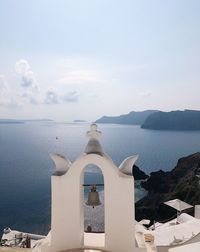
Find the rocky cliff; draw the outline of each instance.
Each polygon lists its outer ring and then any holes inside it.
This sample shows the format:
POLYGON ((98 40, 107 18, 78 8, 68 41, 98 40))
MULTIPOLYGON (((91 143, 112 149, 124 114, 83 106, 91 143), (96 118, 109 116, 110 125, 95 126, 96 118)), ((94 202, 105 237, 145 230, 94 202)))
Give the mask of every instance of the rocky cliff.
POLYGON ((180 159, 179 158, 177 165, 173 170, 169 172, 165 172, 161 170, 157 172, 152 172, 147 180, 142 182, 142 186, 148 191, 148 195, 143 198, 136 203, 136 219, 140 220, 144 218, 159 220, 162 220, 170 217, 176 213, 176 211, 169 207, 163 204, 163 202, 173 199, 178 198, 192 205, 200 204, 200 152, 188 156, 180 159))
POLYGON ((141 170, 140 170, 138 166, 134 165, 132 171, 134 178, 134 180, 144 180, 148 178, 150 177, 146 174, 141 170))
POLYGON ((140 125, 144 123, 144 122, 148 117, 150 115, 155 112, 157 112, 157 110, 144 110, 146 111, 137 112, 133 111, 127 114, 122 115, 118 116, 104 116, 97 120, 96 119, 96 123, 103 123, 120 124, 125 124, 136 125, 140 125))
POLYGON ((190 110, 183 110, 185 111, 181 111, 161 112, 161 111, 153 113, 154 114, 149 115, 145 121, 141 126, 141 128, 147 129, 162 130, 200 130, 200 111, 190 110))

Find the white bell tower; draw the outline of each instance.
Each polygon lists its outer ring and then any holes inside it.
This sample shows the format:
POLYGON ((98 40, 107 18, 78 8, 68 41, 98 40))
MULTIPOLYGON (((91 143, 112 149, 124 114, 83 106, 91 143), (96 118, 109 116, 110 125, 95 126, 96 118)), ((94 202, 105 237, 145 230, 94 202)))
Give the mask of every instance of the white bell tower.
MULTIPOLYGON (((83 169, 89 164, 93 164, 99 167, 103 173, 104 179, 105 229, 105 246, 101 248, 111 252, 128 252, 139 251, 135 246, 135 237, 134 222, 135 218, 134 199, 134 179, 131 173, 133 164, 138 157, 137 155, 131 156, 123 161, 118 169, 112 160, 103 150, 99 141, 101 134, 97 129, 97 124, 92 124, 90 129, 87 133, 89 140, 84 152, 72 163, 66 158, 58 154, 51 155, 56 165, 56 171, 52 177, 52 209, 50 243, 42 247, 42 251, 56 252, 79 248, 84 248, 84 215, 83 202, 84 198, 83 187, 83 169)), ((93 249, 101 249, 94 246, 93 249)))

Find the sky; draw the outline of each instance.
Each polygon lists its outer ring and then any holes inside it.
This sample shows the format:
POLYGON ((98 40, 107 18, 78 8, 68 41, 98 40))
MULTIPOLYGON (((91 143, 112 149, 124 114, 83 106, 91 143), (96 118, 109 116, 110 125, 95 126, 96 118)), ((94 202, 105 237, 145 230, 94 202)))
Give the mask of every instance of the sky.
POLYGON ((59 121, 72 121, 78 119, 93 121, 104 115, 118 115, 127 113, 131 111, 140 111, 148 109, 159 109, 164 111, 190 109, 200 110, 200 0, 170 0, 166 1, 158 0, 54 0, 0 0, 0 118, 27 119, 34 119, 47 118, 59 121))

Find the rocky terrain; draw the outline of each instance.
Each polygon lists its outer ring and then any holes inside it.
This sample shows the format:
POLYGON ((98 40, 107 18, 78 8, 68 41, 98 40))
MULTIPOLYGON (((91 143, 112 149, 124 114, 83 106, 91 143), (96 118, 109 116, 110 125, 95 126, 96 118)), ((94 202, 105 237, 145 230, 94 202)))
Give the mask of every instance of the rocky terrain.
POLYGON ((132 171, 134 178, 134 180, 144 180, 148 178, 150 177, 144 172, 141 170, 140 170, 138 166, 134 165, 132 171))
MULTIPOLYGON (((148 191, 148 195, 143 198, 136 203, 136 220, 140 220, 144 218, 150 219, 154 219, 157 221, 166 219, 176 214, 175 210, 163 204, 163 202, 173 199, 178 198, 192 205, 200 204, 200 152, 179 159, 177 165, 173 170, 169 172, 165 172, 161 170, 156 172, 152 172, 147 180, 142 182, 142 187, 148 191)), ((189 209, 190 213, 194 210, 189 209)))

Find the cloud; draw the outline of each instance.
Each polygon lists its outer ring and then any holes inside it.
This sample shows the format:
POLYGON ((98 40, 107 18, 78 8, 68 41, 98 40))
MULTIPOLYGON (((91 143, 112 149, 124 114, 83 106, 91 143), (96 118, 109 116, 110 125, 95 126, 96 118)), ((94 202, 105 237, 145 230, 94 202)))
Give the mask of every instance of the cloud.
POLYGON ((65 73, 63 75, 57 82, 59 83, 66 84, 77 84, 92 83, 103 82, 104 80, 100 78, 99 77, 95 72, 87 70, 83 70, 79 69, 81 70, 72 70, 65 73))
POLYGON ((8 92, 9 94, 8 89, 8 88, 6 80, 4 75, 0 75, 0 105, 6 105, 9 101, 8 92))
POLYGON ((72 92, 68 92, 63 98, 63 101, 66 102, 78 102, 79 98, 79 95, 77 91, 70 91, 72 92))
POLYGON ((86 96, 86 97, 91 98, 98 98, 100 96, 95 93, 88 93, 86 96))
POLYGON ((0 75, 0 106, 8 107, 9 108, 14 108, 18 107, 22 105, 20 101, 20 95, 16 92, 10 89, 10 88, 7 83, 6 78, 4 75, 0 75))
POLYGON ((19 101, 21 100, 16 99, 16 97, 12 97, 8 98, 8 100, 4 100, 4 103, 2 104, 0 102, 0 105, 3 105, 5 107, 9 108, 13 108, 14 109, 15 108, 22 107, 23 104, 19 101))
POLYGON ((38 85, 36 80, 35 75, 30 66, 27 60, 21 59, 20 60, 16 62, 15 66, 15 70, 17 74, 21 77, 21 86, 24 88, 31 88, 36 90, 38 89, 38 85))
MULTIPOLYGON (((67 103, 77 103, 80 98, 80 93, 82 93, 82 97, 86 99, 93 98, 97 97, 89 87, 87 91, 85 91, 85 85, 81 87, 71 88, 69 86, 57 85, 57 87, 53 86, 53 88, 41 89, 39 84, 36 78, 31 66, 27 60, 23 59, 19 59, 14 66, 15 72, 21 81, 16 85, 12 85, 12 89, 8 84, 4 75, 0 75, 0 106, 9 107, 15 107, 31 105, 43 105, 43 106, 51 104, 52 105, 67 103), (81 90, 84 88, 83 92, 81 90), (83 94, 87 93, 87 95, 83 94)), ((86 70, 82 64, 80 67, 76 64, 71 65, 73 66, 68 65, 65 69, 62 81, 63 83, 72 84, 89 83, 91 87, 91 82, 94 83, 100 81, 100 79, 95 71, 86 70)))
POLYGON ((44 101, 45 104, 58 104, 58 96, 56 92, 54 91, 50 91, 52 90, 48 91, 47 90, 46 95, 44 101))
POLYGON ((99 72, 98 65, 96 68, 96 62, 90 59, 86 58, 70 58, 60 61, 60 62, 62 73, 58 79, 57 78, 57 83, 69 85, 73 85, 88 84, 102 83, 106 82, 105 78, 104 77, 102 78, 102 74, 100 70, 99 72))
POLYGON ((130 64, 128 65, 122 65, 118 67, 117 66, 117 71, 122 72, 130 72, 132 73, 144 71, 150 68, 152 66, 148 64, 130 64))
POLYGON ((143 98, 147 98, 151 96, 152 95, 152 91, 147 90, 142 92, 141 93, 140 91, 139 96, 143 98))
POLYGON ((24 104, 27 103, 34 104, 32 105, 37 105, 41 103, 42 103, 42 98, 40 94, 39 93, 35 93, 30 90, 26 90, 22 92, 21 95, 20 94, 22 100, 24 104))
POLYGON ((0 92, 7 89, 7 84, 6 79, 4 75, 0 75, 0 92))
POLYGON ((38 84, 34 73, 32 70, 30 65, 28 61, 24 59, 19 59, 15 64, 15 71, 21 78, 21 80, 20 85, 22 89, 21 96, 23 103, 29 103, 35 105, 42 103, 42 97, 41 99, 40 89, 38 84))
POLYGON ((44 99, 44 104, 57 104, 63 102, 69 103, 73 103, 78 102, 79 98, 79 93, 76 91, 71 91, 67 93, 63 96, 58 94, 57 92, 53 90, 48 90, 50 91, 47 91, 45 96, 44 99))
MULTIPOLYGON (((61 101, 64 102, 77 102, 79 98, 79 94, 75 91, 68 92, 67 94, 63 96, 59 95, 58 91, 52 90, 53 89, 47 90, 45 94, 42 94, 38 84, 36 80, 34 72, 32 70, 30 65, 27 60, 23 59, 18 60, 15 65, 15 70, 17 74, 21 77, 21 83, 20 83, 23 90, 23 92, 21 96, 24 102, 27 103, 27 102, 35 105, 40 104, 51 104, 51 105, 60 103, 61 101)), ((64 79, 60 82, 75 83, 80 83, 89 81, 93 81, 95 78, 92 73, 85 71, 72 70, 70 69, 64 77, 64 79)))
POLYGON ((30 65, 29 64, 26 60, 21 59, 15 63, 15 72, 19 75, 21 79, 20 86, 16 86, 11 88, 9 84, 8 84, 4 75, 0 75, 0 105, 9 108, 14 108, 24 106, 27 104, 34 104, 34 105, 42 103, 42 97, 39 91, 39 87, 36 80, 35 75, 31 69, 30 65))

